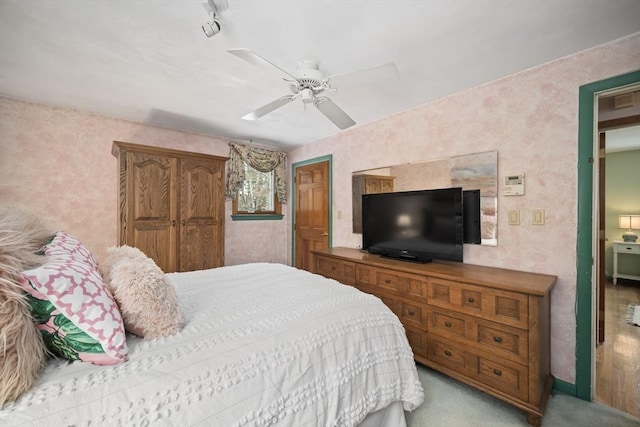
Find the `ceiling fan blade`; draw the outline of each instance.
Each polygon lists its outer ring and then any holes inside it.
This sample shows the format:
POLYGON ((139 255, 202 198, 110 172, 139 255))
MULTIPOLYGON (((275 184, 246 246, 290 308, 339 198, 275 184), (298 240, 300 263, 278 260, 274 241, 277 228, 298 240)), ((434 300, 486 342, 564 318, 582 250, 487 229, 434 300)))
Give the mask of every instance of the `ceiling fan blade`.
POLYGON ((379 83, 385 81, 392 81, 399 80, 400 76, 396 66, 393 62, 370 68, 348 73, 335 75, 327 77, 328 85, 333 89, 339 89, 345 87, 351 87, 359 85, 379 83))
POLYGON ((261 107, 256 110, 249 113, 242 117, 242 119, 249 120, 255 120, 291 102, 297 96, 293 95, 286 95, 271 102, 261 107))
POLYGON ((314 103, 317 109, 336 125, 338 127, 343 130, 354 125, 355 125, 355 121, 349 116, 331 100, 326 97, 316 97, 314 103))
POLYGON ((250 50, 245 48, 239 48, 235 49, 228 49, 227 51, 232 54, 250 63, 259 67, 267 68, 272 71, 276 70, 283 75, 283 79, 287 81, 297 81, 297 78, 264 58, 263 58, 250 50))

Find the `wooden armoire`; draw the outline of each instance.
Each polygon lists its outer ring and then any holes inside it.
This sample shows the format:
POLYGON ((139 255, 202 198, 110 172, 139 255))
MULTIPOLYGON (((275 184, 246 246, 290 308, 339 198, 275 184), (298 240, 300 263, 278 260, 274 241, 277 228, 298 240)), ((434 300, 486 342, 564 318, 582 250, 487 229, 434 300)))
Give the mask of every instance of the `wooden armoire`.
POLYGON ((112 153, 119 161, 119 215, 118 222, 119 244, 137 247, 154 261, 165 272, 188 271, 224 266, 224 199, 225 157, 208 155, 115 141, 112 147, 112 153))

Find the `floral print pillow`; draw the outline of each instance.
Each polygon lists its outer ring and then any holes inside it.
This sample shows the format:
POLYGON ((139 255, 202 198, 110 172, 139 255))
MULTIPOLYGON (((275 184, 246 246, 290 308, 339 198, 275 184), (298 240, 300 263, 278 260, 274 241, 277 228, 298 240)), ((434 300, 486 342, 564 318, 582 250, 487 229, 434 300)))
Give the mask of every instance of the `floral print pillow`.
POLYGON ((101 273, 95 260, 89 251, 78 250, 80 243, 69 246, 70 240, 67 233, 57 233, 53 240, 43 249, 48 261, 40 267, 22 273, 22 286, 26 290, 31 306, 33 316, 49 350, 57 356, 71 360, 78 360, 103 365, 117 364, 126 360, 128 352, 124 327, 121 315, 111 294, 105 285, 101 273))

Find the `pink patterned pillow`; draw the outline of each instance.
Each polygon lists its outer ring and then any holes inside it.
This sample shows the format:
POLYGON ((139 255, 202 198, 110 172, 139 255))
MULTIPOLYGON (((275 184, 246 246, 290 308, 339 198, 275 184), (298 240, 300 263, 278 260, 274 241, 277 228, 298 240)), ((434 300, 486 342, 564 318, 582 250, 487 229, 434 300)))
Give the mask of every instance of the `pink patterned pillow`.
POLYGON ((63 231, 59 231, 55 235, 51 242, 44 246, 44 254, 51 256, 59 255, 77 260, 90 265, 96 269, 100 270, 99 266, 93 255, 87 247, 74 237, 63 231))
POLYGON ((48 348, 57 355, 72 360, 79 360, 101 365, 117 364, 126 360, 128 352, 124 327, 121 315, 111 294, 105 285, 94 258, 88 250, 84 251, 64 233, 57 233, 52 242, 45 247, 48 261, 40 267, 23 272, 22 286, 27 292, 34 318, 43 335, 48 348))

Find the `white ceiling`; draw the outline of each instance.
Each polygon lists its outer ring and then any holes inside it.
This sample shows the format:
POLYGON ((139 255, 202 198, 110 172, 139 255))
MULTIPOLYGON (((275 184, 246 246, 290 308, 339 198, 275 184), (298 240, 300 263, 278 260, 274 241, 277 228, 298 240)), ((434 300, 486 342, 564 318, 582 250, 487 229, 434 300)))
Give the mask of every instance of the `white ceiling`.
POLYGON ((200 26, 210 18, 201 0, 0 0, 0 95, 73 108, 149 124, 241 140, 252 140, 285 148, 299 146, 341 131, 312 106, 305 108, 299 100, 253 122, 240 119, 247 113, 290 92, 278 74, 248 63, 226 52, 230 48, 249 48, 291 74, 301 58, 317 60, 324 75, 345 73, 389 62, 396 63, 401 80, 341 89, 327 95, 361 125, 429 101, 640 31, 640 0, 297 0, 229 0, 228 9, 218 14, 223 26, 220 34, 207 39, 200 26))

